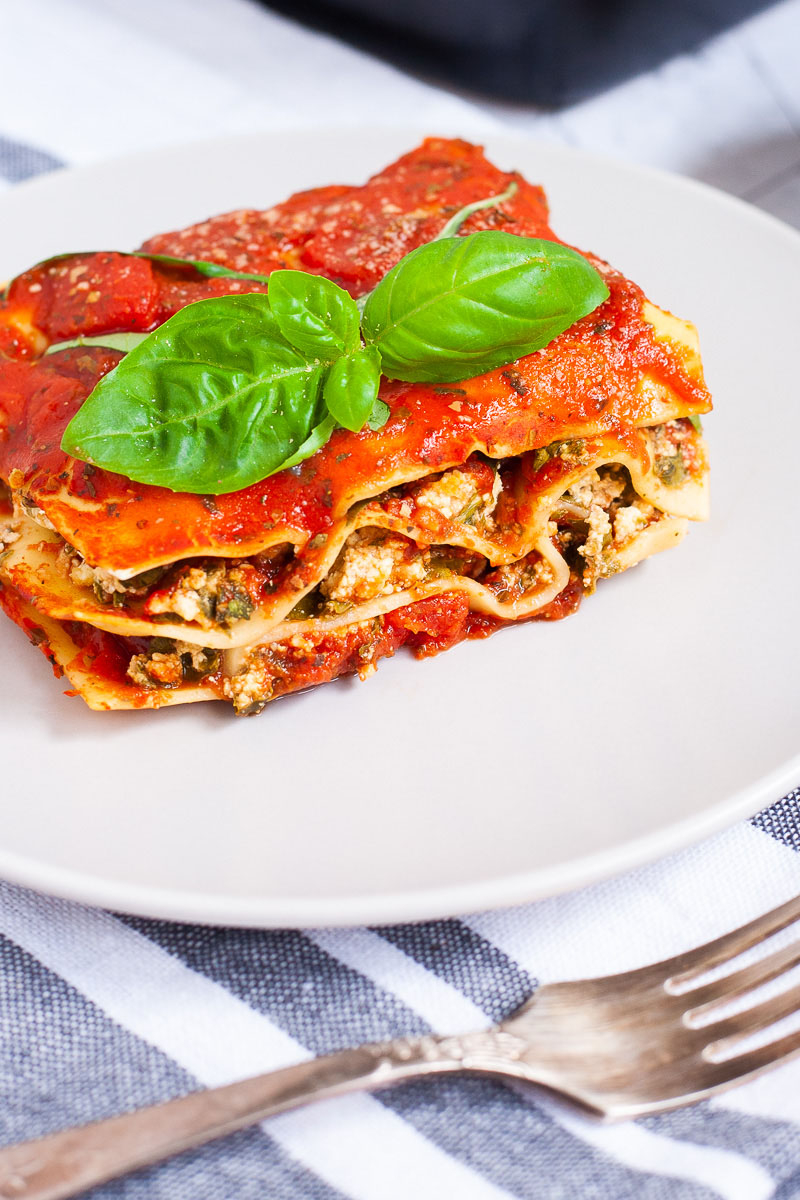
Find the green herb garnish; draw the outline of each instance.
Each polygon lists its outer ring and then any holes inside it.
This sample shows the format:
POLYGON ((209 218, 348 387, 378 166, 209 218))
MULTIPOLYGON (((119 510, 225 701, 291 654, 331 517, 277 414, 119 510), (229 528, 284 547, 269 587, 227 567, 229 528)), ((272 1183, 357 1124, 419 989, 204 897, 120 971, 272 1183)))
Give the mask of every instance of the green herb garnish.
POLYGON ((106 345, 131 351, 94 389, 65 431, 61 447, 70 455, 140 482, 186 492, 215 495, 236 491, 309 458, 327 442, 335 428, 380 430, 391 412, 377 394, 381 373, 397 380, 449 383, 482 374, 541 348, 608 298, 608 290, 601 276, 583 256, 561 244, 495 231, 453 236, 472 212, 501 203, 517 190, 514 183, 501 195, 466 206, 450 220, 439 237, 407 254, 361 303, 326 278, 292 270, 279 270, 266 277, 233 271, 212 263, 139 253, 142 257, 194 269, 200 273, 268 283, 268 292, 208 298, 186 306, 150 334, 108 335, 58 345, 106 345))

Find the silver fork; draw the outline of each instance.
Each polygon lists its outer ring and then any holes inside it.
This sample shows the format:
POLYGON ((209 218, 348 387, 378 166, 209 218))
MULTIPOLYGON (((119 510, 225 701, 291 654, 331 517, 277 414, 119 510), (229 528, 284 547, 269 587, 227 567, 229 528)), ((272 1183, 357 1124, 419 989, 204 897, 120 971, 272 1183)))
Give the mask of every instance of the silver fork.
POLYGON ((734 931, 688 952, 651 966, 603 978, 542 985, 514 1014, 494 1028, 465 1035, 404 1038, 345 1050, 280 1070, 0 1150, 0 1196, 20 1200, 62 1200, 94 1186, 311 1101, 445 1072, 470 1072, 538 1084, 566 1096, 596 1116, 609 1120, 634 1117, 692 1103, 800 1053, 800 1029, 753 1049, 739 1048, 744 1040, 800 1009, 800 985, 727 1015, 716 1011, 800 964, 800 939, 709 983, 702 977, 800 919, 800 897, 734 931))

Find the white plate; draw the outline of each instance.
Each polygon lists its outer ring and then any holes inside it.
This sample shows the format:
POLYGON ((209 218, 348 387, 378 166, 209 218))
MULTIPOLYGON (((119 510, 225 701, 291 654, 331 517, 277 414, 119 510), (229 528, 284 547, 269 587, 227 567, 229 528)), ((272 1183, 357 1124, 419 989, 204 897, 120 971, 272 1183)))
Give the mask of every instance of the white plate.
MULTIPOLYGON (((264 926, 383 922, 448 915, 549 895, 650 860, 754 812, 800 781, 797 693, 798 499, 796 447, 800 446, 797 343, 800 236, 737 201, 680 179, 510 137, 495 137, 487 145, 492 159, 546 185, 559 234, 600 253, 640 282, 654 301, 697 323, 717 411, 705 423, 712 452, 713 518, 677 548, 606 584, 570 620, 520 627, 420 663, 399 654, 366 685, 346 680, 276 704, 255 720, 235 720, 227 706, 212 703, 154 712, 97 714, 62 694, 45 661, 10 622, 0 622, 0 752, 3 782, 1 875, 43 890, 110 907, 163 917, 264 926)), ((63 249, 132 247, 149 234, 236 207, 266 207, 296 189, 335 181, 358 182, 419 140, 417 130, 254 135, 152 153, 40 179, 0 196, 0 277, 63 249)))

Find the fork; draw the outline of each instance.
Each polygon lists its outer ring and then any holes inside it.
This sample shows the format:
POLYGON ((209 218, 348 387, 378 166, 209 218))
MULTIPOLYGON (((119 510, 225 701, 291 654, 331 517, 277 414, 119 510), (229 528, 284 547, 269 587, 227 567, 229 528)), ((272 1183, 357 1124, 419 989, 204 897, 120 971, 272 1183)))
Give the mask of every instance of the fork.
POLYGON ((464 1035, 407 1037, 348 1049, 283 1069, 0 1150, 0 1197, 16 1200, 64 1200, 84 1190, 304 1104, 362 1089, 371 1090, 418 1077, 453 1072, 470 1072, 537 1084, 566 1096, 593 1115, 608 1120, 630 1118, 693 1103, 800 1053, 800 1029, 753 1049, 745 1041, 800 1009, 800 984, 727 1015, 720 1010, 800 964, 800 939, 710 982, 703 977, 800 919, 800 896, 740 928, 698 948, 653 965, 608 977, 541 985, 530 999, 496 1027, 464 1035))

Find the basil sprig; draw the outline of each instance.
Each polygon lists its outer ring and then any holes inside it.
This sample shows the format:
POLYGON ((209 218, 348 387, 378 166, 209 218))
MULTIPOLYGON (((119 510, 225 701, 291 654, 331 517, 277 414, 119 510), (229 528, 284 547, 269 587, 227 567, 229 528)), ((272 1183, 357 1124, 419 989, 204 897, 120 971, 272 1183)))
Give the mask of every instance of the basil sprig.
MULTIPOLYGON (((451 382, 478 375, 536 351, 608 298, 603 279, 585 258, 561 244, 492 230, 462 236, 441 236, 406 255, 359 305, 331 280, 296 270, 279 270, 266 277, 248 275, 211 264, 147 254, 150 258, 191 266, 205 274, 267 281, 268 292, 217 297, 189 304, 144 338, 101 380, 66 429, 61 447, 69 454, 140 482, 186 492, 220 494, 240 489, 305 460, 326 444, 336 426, 354 431, 382 428, 391 411, 377 396, 381 374, 405 381, 451 382)), ((452 232, 477 208, 495 205, 512 194, 508 192, 462 209, 445 227, 452 232)))

